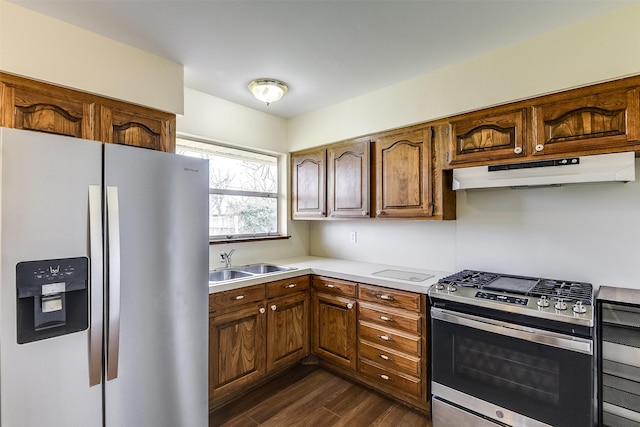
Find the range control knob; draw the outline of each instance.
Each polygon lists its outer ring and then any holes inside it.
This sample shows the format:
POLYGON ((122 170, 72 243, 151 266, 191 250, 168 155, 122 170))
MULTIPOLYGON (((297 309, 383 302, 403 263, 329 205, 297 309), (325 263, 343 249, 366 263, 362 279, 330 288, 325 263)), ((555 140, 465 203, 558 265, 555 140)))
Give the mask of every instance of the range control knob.
POLYGON ((540 307, 548 307, 549 305, 550 304, 548 299, 547 296, 544 295, 540 297, 541 298, 537 301, 537 305, 540 307))
POLYGON ((582 301, 577 301, 573 306, 572 311, 573 309, 573 312, 581 314, 586 312, 587 310, 586 306, 583 305, 582 301))
POLYGON ((556 302, 554 306, 556 310, 558 310, 563 311, 567 309, 567 305, 562 298, 559 298, 557 302, 556 302))
POLYGON ((444 290, 445 286, 441 282, 437 282, 439 283, 436 283, 435 288, 437 290, 444 290))
POLYGON ((457 291, 457 287, 453 284, 448 284, 447 287, 447 291, 450 292, 455 292, 457 291))

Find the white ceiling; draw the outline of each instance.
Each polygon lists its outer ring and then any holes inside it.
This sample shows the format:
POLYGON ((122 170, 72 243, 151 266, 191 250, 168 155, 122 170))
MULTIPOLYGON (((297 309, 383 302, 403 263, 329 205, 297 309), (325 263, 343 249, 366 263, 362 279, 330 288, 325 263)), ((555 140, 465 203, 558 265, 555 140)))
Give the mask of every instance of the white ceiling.
POLYGON ((551 0, 349 0, 197 0, 9 0, 14 3, 183 64, 185 68, 185 86, 239 104, 286 118, 292 118, 402 81, 454 63, 628 6, 638 0, 551 0), (289 85, 289 93, 281 100, 267 107, 252 97, 246 87, 252 79, 266 77, 282 80, 289 85))

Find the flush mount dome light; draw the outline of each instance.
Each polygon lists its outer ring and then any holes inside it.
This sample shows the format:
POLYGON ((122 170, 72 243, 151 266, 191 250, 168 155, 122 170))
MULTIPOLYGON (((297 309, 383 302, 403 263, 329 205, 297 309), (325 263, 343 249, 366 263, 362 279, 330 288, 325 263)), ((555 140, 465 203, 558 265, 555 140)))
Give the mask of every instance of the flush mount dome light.
POLYGON ((277 101, 285 95, 288 90, 288 86, 284 83, 280 81, 272 79, 257 79, 250 82, 248 86, 249 91, 259 100, 266 103, 268 105, 273 102, 277 101))

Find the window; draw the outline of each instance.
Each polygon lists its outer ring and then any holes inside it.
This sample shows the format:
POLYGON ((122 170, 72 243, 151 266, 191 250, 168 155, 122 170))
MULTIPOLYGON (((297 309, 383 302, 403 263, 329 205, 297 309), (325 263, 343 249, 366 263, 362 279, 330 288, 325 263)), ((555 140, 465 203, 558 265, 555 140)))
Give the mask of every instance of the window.
POLYGON ((279 214, 278 209, 278 194, 279 184, 278 157, 226 146, 186 139, 178 138, 176 142, 176 150, 178 154, 208 159, 210 172, 209 187, 209 231, 210 241, 272 236, 280 235, 278 223, 279 214))

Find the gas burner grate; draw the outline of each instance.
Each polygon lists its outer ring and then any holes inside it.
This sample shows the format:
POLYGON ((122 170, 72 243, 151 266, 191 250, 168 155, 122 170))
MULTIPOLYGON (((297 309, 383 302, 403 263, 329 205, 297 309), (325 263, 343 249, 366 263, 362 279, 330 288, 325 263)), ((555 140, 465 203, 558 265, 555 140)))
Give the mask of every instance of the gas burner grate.
POLYGON ((439 282, 447 284, 452 283, 464 287, 473 287, 480 288, 496 279, 499 275, 492 273, 470 270, 463 270, 442 279, 439 282))
POLYGON ((530 290, 529 295, 536 296, 536 297, 545 296, 550 299, 556 300, 561 298, 568 302, 571 301, 580 301, 585 305, 592 305, 593 297, 593 288, 590 283, 574 282, 566 282, 542 279, 530 290))

